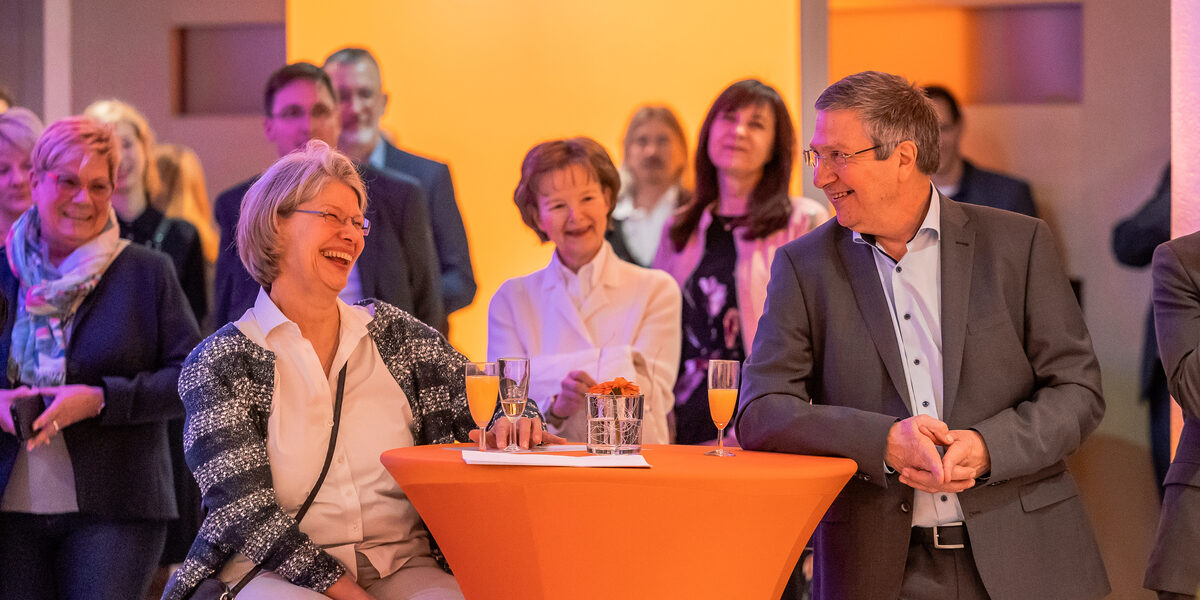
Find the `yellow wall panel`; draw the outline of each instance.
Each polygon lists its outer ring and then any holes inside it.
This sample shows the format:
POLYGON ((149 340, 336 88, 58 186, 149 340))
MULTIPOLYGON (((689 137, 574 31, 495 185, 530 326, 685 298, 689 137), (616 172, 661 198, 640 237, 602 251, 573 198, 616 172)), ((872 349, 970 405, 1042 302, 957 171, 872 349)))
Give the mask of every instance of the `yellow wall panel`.
POLYGON ((333 49, 350 44, 368 47, 380 58, 391 102, 382 126, 405 147, 450 163, 470 243, 479 290, 474 304, 451 317, 451 341, 472 359, 485 355, 487 304, 502 281, 544 267, 550 253, 523 224, 511 200, 523 154, 537 142, 556 137, 590 135, 605 145, 619 165, 621 130, 635 106, 646 101, 665 102, 676 107, 693 143, 705 110, 722 88, 739 78, 758 77, 778 88, 798 118, 798 8, 795 0, 752 0, 732 4, 724 0, 694 0, 687 2, 520 0, 358 0, 333 3, 315 0, 289 0, 287 9, 288 59, 320 62, 333 49))

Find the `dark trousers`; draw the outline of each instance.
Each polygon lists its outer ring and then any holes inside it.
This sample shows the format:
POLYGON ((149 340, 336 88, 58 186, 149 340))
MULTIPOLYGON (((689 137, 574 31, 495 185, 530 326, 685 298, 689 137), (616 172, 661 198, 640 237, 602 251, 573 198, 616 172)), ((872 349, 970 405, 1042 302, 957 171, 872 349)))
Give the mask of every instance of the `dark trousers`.
POLYGON ((988 600, 989 597, 978 573, 968 539, 964 549, 938 549, 924 543, 915 534, 910 544, 900 596, 901 600, 988 600))
POLYGON ((162 551, 166 533, 166 523, 162 521, 120 521, 77 513, 46 515, 0 512, 0 600, 127 600, 143 598, 162 551))

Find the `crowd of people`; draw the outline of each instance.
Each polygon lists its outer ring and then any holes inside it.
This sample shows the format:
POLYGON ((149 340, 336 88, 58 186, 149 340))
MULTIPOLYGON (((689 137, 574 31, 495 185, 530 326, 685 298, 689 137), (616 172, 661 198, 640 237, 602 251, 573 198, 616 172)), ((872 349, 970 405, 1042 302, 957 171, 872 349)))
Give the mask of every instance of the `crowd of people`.
MULTIPOLYGON (((505 281, 489 300, 487 357, 527 356, 534 364, 526 412, 514 423, 496 414, 484 435, 492 445, 585 439, 585 394, 601 380, 631 375, 645 395, 643 443, 708 444, 718 437, 707 406, 708 361, 745 361, 735 435, 745 449, 852 457, 860 469, 823 519, 796 580, 814 579, 816 598, 1098 598, 1109 592, 1105 570, 1066 460, 1105 414, 1097 362, 1082 313, 1027 183, 977 167, 959 154, 963 115, 950 90, 867 71, 831 84, 816 102, 816 134, 799 152, 792 116, 778 91, 760 80, 739 80, 715 95, 690 157, 684 127, 669 106, 636 107, 624 132, 621 168, 594 139, 579 137, 538 142, 525 154, 512 203, 526 226, 554 249, 546 267, 505 281), (788 192, 800 156, 831 205, 788 192)), ((264 134, 277 150, 278 162, 208 202, 198 159, 188 148, 158 144, 148 121, 130 104, 107 98, 48 126, 21 106, 0 111, 0 224, 4 229, 0 354, 9 357, 0 410, 0 598, 143 598, 161 564, 172 566, 162 598, 398 598, 454 599, 463 597, 416 510, 377 459, 388 448, 479 439, 465 398, 464 356, 447 342, 448 315, 474 302, 477 285, 448 166, 399 148, 379 130, 387 103, 379 63, 366 49, 342 48, 320 65, 283 65, 264 83, 264 134)), ((1188 312, 1172 289, 1155 295, 1164 365, 1191 364, 1188 312)), ((1169 486, 1163 543, 1184 544, 1171 524, 1197 520, 1191 472, 1169 486)), ((1159 549, 1150 585, 1164 595, 1199 584, 1159 549)), ((1155 258, 1156 274, 1184 285, 1196 251, 1183 246, 1155 258)), ((1163 380, 1195 403, 1194 371, 1163 380)))

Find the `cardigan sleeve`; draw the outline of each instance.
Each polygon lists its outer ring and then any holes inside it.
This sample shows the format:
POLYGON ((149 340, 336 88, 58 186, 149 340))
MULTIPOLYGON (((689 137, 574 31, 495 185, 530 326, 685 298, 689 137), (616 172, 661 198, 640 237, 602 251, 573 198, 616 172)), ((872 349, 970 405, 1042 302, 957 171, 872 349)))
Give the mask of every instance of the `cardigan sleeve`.
MULTIPOLYGON (((372 306, 376 317, 369 326, 384 362, 409 399, 413 414, 413 434, 416 445, 467 442, 469 433, 476 428, 466 399, 464 366, 469 360, 460 353, 438 332, 413 316, 382 301, 367 299, 358 304, 372 306)), ((523 416, 540 419, 542 415, 535 401, 529 400, 523 416)), ((492 421, 503 413, 498 403, 492 421)))
POLYGON ((185 458, 201 489, 207 514, 198 536, 213 545, 243 555, 266 570, 272 571, 296 585, 322 593, 346 571, 341 563, 315 545, 276 501, 266 443, 266 426, 274 380, 273 354, 254 345, 230 324, 200 345, 187 360, 178 384, 187 413, 184 436, 185 458))

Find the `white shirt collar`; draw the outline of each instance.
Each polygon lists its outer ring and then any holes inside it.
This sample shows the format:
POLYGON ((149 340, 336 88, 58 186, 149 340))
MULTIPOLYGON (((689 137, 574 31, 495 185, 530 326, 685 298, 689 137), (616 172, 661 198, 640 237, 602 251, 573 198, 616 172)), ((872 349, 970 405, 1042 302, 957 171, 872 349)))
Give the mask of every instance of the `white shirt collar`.
MULTIPOLYGON (((928 231, 936 238, 940 238, 940 196, 936 187, 930 182, 931 191, 929 205, 924 219, 914 237, 924 231, 928 231)), ((875 245, 874 236, 869 234, 869 240, 857 231, 852 231, 852 239, 856 243, 875 245)))
POLYGON ((381 169, 385 168, 386 150, 386 141, 381 134, 379 140, 374 148, 368 157, 368 164, 377 169, 381 169))
MULTIPOLYGON (((284 315, 265 290, 260 288, 253 308, 254 318, 264 338, 269 337, 276 328, 290 324, 298 330, 298 326, 284 315)), ((336 299, 341 321, 341 329, 338 336, 343 340, 356 340, 367 334, 367 324, 374 318, 367 310, 349 306, 340 299, 336 299)), ((348 349, 352 348, 351 344, 348 349)))
POLYGON ((680 190, 679 185, 673 185, 663 195, 658 198, 652 208, 648 211, 635 206, 632 189, 626 189, 619 195, 611 218, 622 220, 632 218, 646 218, 653 214, 672 211, 677 203, 680 190))

